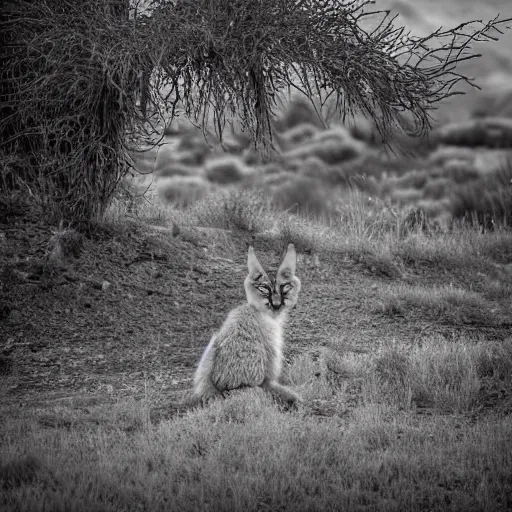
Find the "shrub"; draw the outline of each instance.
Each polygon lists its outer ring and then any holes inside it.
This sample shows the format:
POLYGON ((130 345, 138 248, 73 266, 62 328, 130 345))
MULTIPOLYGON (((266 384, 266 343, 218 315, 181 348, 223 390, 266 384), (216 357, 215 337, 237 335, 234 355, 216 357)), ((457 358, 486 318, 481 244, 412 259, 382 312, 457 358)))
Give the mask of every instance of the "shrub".
POLYGON ((159 178, 169 178, 174 176, 191 177, 200 177, 203 171, 200 167, 196 167, 184 164, 180 162, 169 162, 166 167, 162 167, 158 172, 155 172, 155 176, 159 178))
POLYGON ((223 185, 235 183, 242 181, 250 172, 245 166, 241 158, 225 156, 208 160, 205 165, 205 176, 209 181, 223 185))
MULTIPOLYGON (((130 17, 129 3, 86 0, 78 9, 74 2, 50 0, 45 2, 10 1, 3 6, 2 46, 6 51, 2 68, 0 89, 2 108, 0 127, 2 148, 11 153, 23 156, 27 165, 16 174, 17 185, 32 190, 32 197, 39 201, 48 217, 57 223, 61 220, 87 224, 100 220, 112 199, 117 185, 130 168, 126 136, 137 133, 144 121, 139 102, 143 86, 139 73, 148 68, 148 57, 130 17)), ((148 102, 151 95, 146 89, 148 102)))
POLYGON ((279 236, 283 245, 293 243, 299 253, 318 253, 329 247, 329 243, 332 237, 327 228, 319 223, 312 221, 304 216, 300 215, 286 215, 279 221, 279 236))
POLYGON ((458 184, 467 183, 471 181, 479 179, 481 175, 478 170, 473 167, 473 165, 467 162, 455 160, 446 161, 439 174, 449 179, 458 184))
POLYGON ((472 111, 472 116, 481 118, 484 117, 492 117, 499 116, 508 118, 512 118, 512 89, 508 83, 505 87, 499 88, 486 89, 478 94, 477 102, 472 111))
MULTIPOLYGON (((179 150, 175 145, 169 144, 164 144, 159 149, 155 161, 154 169, 155 173, 169 173, 168 169, 175 165, 179 168, 180 164, 184 166, 200 166, 205 162, 206 155, 202 150, 197 147, 179 150)), ((170 176, 171 174, 166 174, 170 176)))
POLYGON ((337 126, 331 128, 327 130, 317 132, 313 137, 313 141, 318 142, 330 141, 334 141, 338 143, 342 143, 348 140, 354 140, 351 136, 349 131, 345 127, 341 126, 337 126))
POLYGON ((281 132, 285 132, 300 125, 311 125, 319 129, 324 129, 325 127, 323 122, 318 116, 309 100, 301 96, 293 96, 287 107, 275 122, 275 129, 281 132))
POLYGON ((371 146, 381 146, 383 141, 374 124, 368 119, 363 118, 355 121, 350 127, 349 131, 351 136, 356 139, 361 141, 371 146))
POLYGON ((27 455, 25 456, 10 460, 4 463, 0 464, 0 485, 4 490, 12 488, 21 487, 28 484, 33 484, 39 480, 47 484, 49 473, 43 462, 40 458, 33 455, 27 455))
POLYGON ((462 413, 472 410, 475 406, 479 395, 480 383, 478 372, 478 362, 483 344, 470 344, 465 339, 449 340, 442 337, 431 337, 412 347, 408 353, 393 346, 385 347, 374 363, 375 394, 403 407, 427 407, 445 411, 462 413))
POLYGON ((279 164, 283 170, 294 172, 292 173, 297 173, 303 164, 304 158, 310 158, 301 156, 299 157, 294 157, 290 158, 286 153, 279 159, 279 164))
POLYGON ((348 140, 341 142, 331 139, 320 141, 315 141, 287 152, 283 154, 283 158, 291 160, 304 159, 310 156, 315 156, 328 164, 338 164, 359 157, 364 151, 365 147, 363 143, 353 140, 348 140))
POLYGON ((458 146, 475 147, 483 146, 495 148, 508 148, 512 146, 512 120, 505 118, 496 117, 492 118, 479 118, 457 123, 446 125, 439 129, 435 134, 435 138, 439 143, 458 146))
POLYGON ((159 180, 157 191, 162 200, 180 206, 186 206, 194 203, 205 196, 211 190, 212 186, 203 178, 199 176, 175 176, 159 180))
POLYGON ((296 175, 279 185, 272 188, 272 195, 275 203, 280 209, 296 213, 307 215, 311 214, 315 216, 331 216, 335 210, 334 209, 335 200, 333 191, 319 180, 305 176, 296 175))
POLYGON ((428 199, 440 200, 441 199, 452 193, 453 187, 453 182, 446 178, 436 178, 428 181, 423 189, 424 197, 428 199))
POLYGON ((202 132, 196 132, 184 133, 180 138, 178 143, 176 147, 177 152, 195 152, 203 157, 203 158, 211 152, 211 148, 202 132))
POLYGON ((282 152, 283 151, 287 151, 298 145, 302 144, 312 139, 319 129, 315 125, 308 123, 303 123, 289 129, 281 134, 276 133, 276 139, 282 152))
POLYGON ((322 160, 315 156, 312 156, 305 159, 301 164, 298 170, 298 173, 303 176, 320 179, 324 181, 324 182, 328 181, 331 175, 331 171, 328 167, 322 160))
POLYGON ((444 198, 439 200, 427 199, 422 199, 417 202, 416 205, 418 209, 423 211, 428 219, 434 221, 435 219, 439 220, 443 217, 451 217, 450 212, 451 198, 444 198))
POLYGON ((458 162, 473 163, 476 155, 475 151, 469 148, 454 146, 440 146, 428 156, 427 164, 430 168, 434 166, 444 166, 449 162, 454 160, 458 162))
POLYGON ((424 191, 413 188, 407 189, 396 189, 391 192, 390 197, 392 201, 400 205, 407 205, 414 204, 424 196, 424 191))
POLYGON ((273 172, 259 176, 259 179, 255 182, 255 186, 261 186, 265 190, 269 192, 273 192, 276 188, 286 184, 296 178, 296 174, 291 172, 280 170, 276 170, 276 172, 273 172))
POLYGON ((260 232, 271 228, 276 220, 276 212, 268 195, 258 190, 238 190, 219 191, 205 197, 201 200, 191 205, 187 212, 192 222, 200 226, 213 227, 224 229, 235 229, 252 232, 260 232))
POLYGON ((512 226, 512 163, 508 162, 499 169, 469 183, 459 185, 454 191, 451 212, 454 217, 469 220, 487 228, 499 225, 512 226))
POLYGON ((400 176, 393 176, 383 179, 383 187, 386 192, 398 188, 409 189, 407 188, 421 189, 425 186, 429 178, 429 173, 425 170, 412 170, 400 176))

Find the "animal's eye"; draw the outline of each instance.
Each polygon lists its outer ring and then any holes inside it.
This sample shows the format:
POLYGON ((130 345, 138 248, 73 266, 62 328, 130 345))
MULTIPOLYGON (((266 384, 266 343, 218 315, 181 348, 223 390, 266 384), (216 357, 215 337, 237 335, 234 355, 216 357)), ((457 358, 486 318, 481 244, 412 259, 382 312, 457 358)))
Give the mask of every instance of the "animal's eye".
POLYGON ((269 289, 268 286, 264 285, 256 286, 256 288, 263 294, 267 294, 269 293, 269 289))
POLYGON ((286 292, 290 291, 293 287, 292 285, 288 283, 288 284, 283 285, 282 287, 282 291, 286 293, 286 292))

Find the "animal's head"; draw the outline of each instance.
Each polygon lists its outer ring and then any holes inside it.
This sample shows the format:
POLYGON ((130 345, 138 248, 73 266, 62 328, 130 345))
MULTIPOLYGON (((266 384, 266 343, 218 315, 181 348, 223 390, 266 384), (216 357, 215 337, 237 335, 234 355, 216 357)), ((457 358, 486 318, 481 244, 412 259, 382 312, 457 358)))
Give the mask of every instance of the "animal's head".
POLYGON ((249 247, 248 254, 248 274, 245 280, 244 285, 248 302, 259 311, 268 312, 273 316, 277 316, 284 312, 289 310, 296 305, 301 286, 301 282, 295 275, 297 258, 295 249, 293 244, 289 244, 284 258, 275 275, 269 276, 262 267, 257 258, 252 247, 249 247))

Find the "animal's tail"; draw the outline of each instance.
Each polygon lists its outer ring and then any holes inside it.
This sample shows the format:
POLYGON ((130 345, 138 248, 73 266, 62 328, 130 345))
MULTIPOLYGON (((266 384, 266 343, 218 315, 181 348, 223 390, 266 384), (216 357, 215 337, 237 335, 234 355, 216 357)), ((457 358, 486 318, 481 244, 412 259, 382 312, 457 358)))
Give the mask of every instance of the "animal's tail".
POLYGON ((211 379, 211 368, 212 370, 214 352, 213 343, 214 337, 206 349, 200 361, 194 377, 194 395, 198 400, 202 400, 204 401, 219 396, 223 396, 222 394, 214 384, 211 379))
POLYGON ((278 383, 274 381, 265 381, 262 386, 281 398, 290 403, 299 403, 302 401, 300 396, 287 387, 278 383))

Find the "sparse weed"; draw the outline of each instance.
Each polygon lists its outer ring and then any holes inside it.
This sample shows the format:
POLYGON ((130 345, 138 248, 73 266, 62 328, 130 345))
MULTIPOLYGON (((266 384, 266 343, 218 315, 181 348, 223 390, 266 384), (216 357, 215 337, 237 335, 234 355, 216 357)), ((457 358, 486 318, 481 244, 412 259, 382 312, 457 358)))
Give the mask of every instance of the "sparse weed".
POLYGON ((351 190, 339 201, 337 211, 338 215, 332 224, 338 230, 351 239, 368 240, 383 240, 387 234, 396 226, 396 219, 388 208, 380 201, 356 189, 351 190))
POLYGON ((189 207, 186 212, 192 223, 201 226, 225 229, 235 229, 252 232, 261 232, 272 228, 278 216, 270 199, 260 191, 254 190, 241 190, 233 189, 209 195, 189 207))

